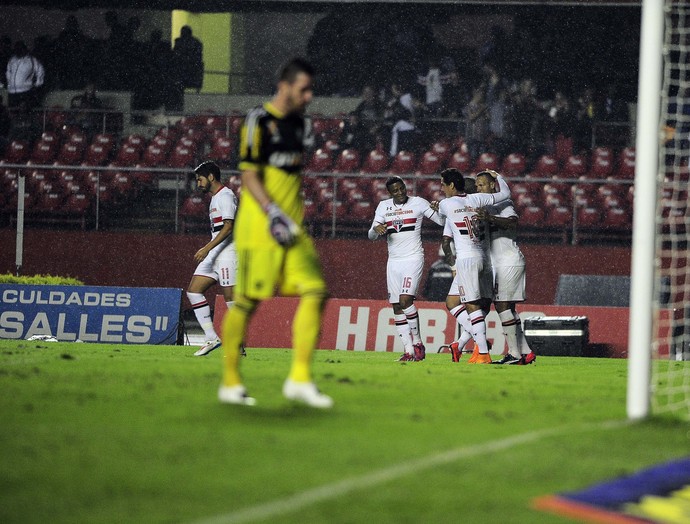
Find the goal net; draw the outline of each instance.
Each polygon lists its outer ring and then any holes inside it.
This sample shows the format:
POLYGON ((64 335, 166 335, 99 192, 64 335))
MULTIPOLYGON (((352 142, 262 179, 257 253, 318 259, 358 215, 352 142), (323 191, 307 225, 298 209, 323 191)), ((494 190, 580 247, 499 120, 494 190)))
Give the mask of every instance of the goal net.
POLYGON ((690 420, 690 256, 688 243, 690 232, 688 201, 690 182, 688 163, 690 148, 690 4, 676 0, 666 0, 664 8, 664 28, 662 54, 663 72, 661 89, 659 163, 657 182, 655 249, 654 327, 652 333, 652 347, 650 400, 652 413, 672 412, 690 420))

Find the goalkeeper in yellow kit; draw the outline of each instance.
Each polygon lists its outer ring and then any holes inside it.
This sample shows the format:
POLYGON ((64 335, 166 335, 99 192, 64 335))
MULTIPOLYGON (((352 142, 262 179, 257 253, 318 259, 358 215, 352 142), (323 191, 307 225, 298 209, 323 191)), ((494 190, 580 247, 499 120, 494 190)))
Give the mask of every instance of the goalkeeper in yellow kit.
POLYGON ((234 227, 238 261, 238 269, 234 304, 224 317, 222 335, 225 356, 223 381, 218 394, 221 403, 255 405, 255 399, 249 396, 239 373, 240 347, 246 333, 249 321, 260 302, 277 294, 301 297, 293 322, 293 358, 290 373, 282 389, 286 398, 319 408, 331 408, 333 400, 318 390, 311 378, 311 361, 319 336, 323 308, 327 293, 318 257, 311 238, 302 230, 303 202, 300 192, 305 109, 313 97, 313 68, 304 59, 296 58, 289 61, 280 71, 276 93, 271 101, 250 111, 241 130, 239 170, 242 174, 242 193, 234 227))

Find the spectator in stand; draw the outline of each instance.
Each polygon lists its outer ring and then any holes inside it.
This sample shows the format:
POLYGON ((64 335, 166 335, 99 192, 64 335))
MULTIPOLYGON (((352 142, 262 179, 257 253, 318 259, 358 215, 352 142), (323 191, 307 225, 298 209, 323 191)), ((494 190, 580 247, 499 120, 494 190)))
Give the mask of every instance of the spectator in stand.
POLYGON ((85 66, 89 44, 89 40, 81 30, 76 16, 70 14, 65 21, 65 25, 54 42, 55 63, 59 66, 55 68, 56 84, 60 89, 82 89, 87 81, 87 76, 90 72, 85 66))
POLYGON ((3 35, 0 39, 0 72, 3 72, 2 78, 0 78, 0 87, 6 87, 6 79, 4 73, 7 70, 7 65, 12 55, 12 41, 7 35, 3 35))
POLYGON ((418 76, 417 83, 425 87, 425 103, 428 117, 439 117, 443 116, 444 105, 443 100, 443 84, 447 84, 450 80, 449 75, 443 75, 439 62, 435 57, 430 57, 429 62, 428 69, 425 75, 418 76))
POLYGON ((24 105, 26 110, 31 110, 41 102, 40 97, 40 90, 44 83, 45 71, 43 65, 39 60, 29 53, 27 46, 23 41, 19 41, 14 44, 13 54, 7 65, 6 73, 8 96, 8 107, 12 109, 24 105))
POLYGON ((487 150, 495 153, 502 158, 507 152, 510 139, 512 132, 510 125, 513 119, 512 114, 512 108, 510 104, 510 100, 506 89, 501 89, 488 105, 488 113, 489 117, 488 130, 488 134, 486 142, 487 150))
POLYGON ((548 106, 546 123, 548 147, 549 152, 555 153, 555 146, 558 139, 565 138, 572 138, 576 127, 576 115, 569 99, 562 91, 556 91, 553 99, 548 106))
POLYGON ((204 65, 203 60, 203 45, 201 41, 194 37, 190 26, 186 25, 181 28, 180 36, 175 39, 173 51, 175 55, 176 68, 179 74, 179 78, 183 88, 191 88, 199 92, 201 89, 203 82, 204 65))
POLYGON ((150 32, 149 40, 143 46, 147 64, 135 86, 132 103, 134 108, 142 110, 148 110, 157 109, 164 105, 168 109, 178 105, 175 86, 174 59, 172 48, 169 42, 163 40, 162 30, 156 29, 150 32))
POLYGON ((39 117, 32 112, 29 108, 26 101, 22 100, 17 107, 13 107, 11 115, 11 125, 8 138, 10 142, 14 140, 24 140, 32 143, 41 133, 41 126, 39 123, 39 117))
POLYGON ((373 149, 380 140, 379 135, 383 117, 383 106, 380 100, 376 97, 376 92, 372 86, 365 86, 362 91, 362 100, 351 114, 348 125, 349 130, 352 134, 352 146, 363 152, 373 149))
POLYGON ((585 87, 577 102, 575 132, 573 133, 574 143, 574 148, 577 153, 591 149, 591 144, 593 124, 598 117, 593 91, 591 87, 585 87))
POLYGON ((620 97, 618 85, 614 83, 608 86, 606 93, 597 111, 599 118, 605 121, 612 122, 627 122, 629 118, 627 103, 620 97))
POLYGON ((520 83, 516 92, 514 93, 512 105, 513 109, 513 144, 511 148, 521 152, 527 156, 531 162, 541 153, 539 148, 543 148, 539 141, 539 129, 542 118, 543 111, 541 105, 536 97, 536 88, 531 79, 524 79, 520 83))
POLYGON ((472 160, 476 160, 478 156, 482 153, 485 146, 485 141, 487 137, 489 120, 488 109, 485 99, 485 93, 483 88, 480 86, 475 88, 471 99, 463 109, 463 116, 466 121, 466 132, 465 136, 469 154, 472 160))
POLYGON ((102 100, 97 96, 95 83, 91 81, 87 83, 83 93, 72 98, 70 105, 72 111, 69 123, 79 127, 90 137, 103 128, 103 111, 104 105, 102 100))

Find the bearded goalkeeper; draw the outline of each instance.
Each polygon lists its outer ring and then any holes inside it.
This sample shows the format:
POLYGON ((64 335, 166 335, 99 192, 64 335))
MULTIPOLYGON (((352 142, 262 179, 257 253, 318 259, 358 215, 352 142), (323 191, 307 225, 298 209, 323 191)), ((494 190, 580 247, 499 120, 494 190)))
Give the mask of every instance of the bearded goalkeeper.
POLYGON ((275 94, 271 101, 250 111, 241 130, 239 169, 242 173, 242 192, 235 225, 235 240, 238 257, 238 269, 234 304, 223 320, 224 375, 218 398, 223 403, 253 405, 256 399, 249 396, 239 373, 241 346, 250 320, 260 302, 277 294, 301 297, 293 321, 293 358, 289 375, 283 386, 283 395, 288 399, 319 408, 331 408, 333 400, 318 390, 311 377, 312 356, 319 338, 322 312, 327 293, 317 253, 311 239, 301 227, 303 219, 303 201, 300 194, 304 131, 304 112, 313 96, 313 68, 302 58, 291 59, 281 70, 275 94))

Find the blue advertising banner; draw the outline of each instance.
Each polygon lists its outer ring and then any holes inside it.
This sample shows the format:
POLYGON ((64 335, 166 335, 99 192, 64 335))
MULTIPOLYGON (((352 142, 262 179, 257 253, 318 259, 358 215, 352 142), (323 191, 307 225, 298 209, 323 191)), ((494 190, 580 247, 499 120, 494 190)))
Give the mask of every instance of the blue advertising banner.
POLYGON ((53 337, 60 341, 143 344, 176 344, 180 317, 182 290, 173 288, 131 288, 88 286, 51 286, 0 284, 0 338, 11 339, 27 339, 33 337, 53 337))

